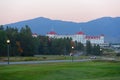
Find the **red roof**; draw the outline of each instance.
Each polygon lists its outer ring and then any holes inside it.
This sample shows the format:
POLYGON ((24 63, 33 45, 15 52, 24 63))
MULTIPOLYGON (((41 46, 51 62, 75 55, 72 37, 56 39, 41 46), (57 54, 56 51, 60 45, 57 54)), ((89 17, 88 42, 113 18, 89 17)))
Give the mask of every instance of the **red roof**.
POLYGON ((84 38, 89 39, 100 39, 100 36, 87 36, 84 38))
POLYGON ((46 33, 48 34, 55 35, 57 33, 53 31, 50 32, 46 33))
POLYGON ((84 35, 84 33, 83 32, 79 32, 76 34, 80 35, 84 35))

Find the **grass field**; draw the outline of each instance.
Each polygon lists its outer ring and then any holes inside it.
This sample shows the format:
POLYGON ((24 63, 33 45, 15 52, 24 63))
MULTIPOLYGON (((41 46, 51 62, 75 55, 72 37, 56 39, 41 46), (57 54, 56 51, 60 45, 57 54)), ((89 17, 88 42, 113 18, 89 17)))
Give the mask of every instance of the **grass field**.
MULTIPOLYGON (((39 55, 41 56, 29 57, 19 57, 21 56, 14 57, 10 57, 9 60, 10 58, 10 62, 14 62, 25 61, 39 61, 52 60, 71 60, 72 58, 73 57, 66 55, 68 56, 60 55, 39 55)), ((113 58, 118 61, 120 61, 120 57, 114 57, 116 56, 111 57, 107 56, 109 57, 105 56, 97 56, 96 59, 98 59, 102 60, 104 58, 113 58)), ((91 56, 74 56, 74 60, 86 59, 90 59, 91 56)), ((0 57, 0 62, 7 62, 8 60, 8 57, 0 57)))
POLYGON ((72 63, 50 63, 38 64, 34 64, 18 65, 0 65, 0 80, 120 80, 120 62, 72 62, 74 63, 70 62, 72 63))
MULTIPOLYGON (((13 62, 19 61, 17 62, 22 61, 37 61, 50 60, 70 60, 71 58, 71 56, 57 55, 41 55, 37 57, 36 56, 34 57, 19 57, 21 56, 17 57, 10 57, 10 61, 13 62)), ((76 56, 78 57, 74 57, 74 59, 86 59, 90 57, 88 56, 76 56)), ((8 59, 8 57, 0 57, 0 62, 6 62, 8 59)))

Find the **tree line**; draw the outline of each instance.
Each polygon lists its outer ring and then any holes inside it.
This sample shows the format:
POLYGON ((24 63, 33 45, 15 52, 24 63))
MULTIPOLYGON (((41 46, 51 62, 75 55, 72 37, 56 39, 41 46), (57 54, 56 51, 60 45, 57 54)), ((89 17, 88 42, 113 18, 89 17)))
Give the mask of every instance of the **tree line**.
POLYGON ((101 54, 100 47, 101 46, 97 45, 92 46, 90 42, 91 41, 87 41, 86 45, 85 47, 82 43, 78 42, 73 42, 71 38, 59 38, 61 39, 54 38, 50 38, 46 36, 40 35, 37 36, 39 37, 34 37, 32 36, 32 32, 29 26, 27 25, 23 27, 19 30, 17 29, 19 28, 8 27, 8 25, 5 29, 3 26, 0 26, 0 56, 7 56, 7 45, 6 40, 9 39, 10 41, 10 55, 13 56, 25 56, 42 55, 69 55, 72 51, 73 50, 72 47, 74 47, 74 51, 80 52, 84 52, 85 55, 99 55, 101 54))

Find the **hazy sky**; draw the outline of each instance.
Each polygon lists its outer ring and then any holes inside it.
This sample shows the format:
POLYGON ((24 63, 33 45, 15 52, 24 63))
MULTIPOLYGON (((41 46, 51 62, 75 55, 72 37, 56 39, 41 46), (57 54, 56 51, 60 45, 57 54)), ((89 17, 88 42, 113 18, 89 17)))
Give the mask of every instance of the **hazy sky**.
POLYGON ((39 17, 45 17, 53 19, 63 20, 70 21, 79 22, 83 22, 87 21, 101 17, 108 16, 115 17, 120 16, 120 0, 0 0, 0 24, 4 24, 9 23, 16 22, 20 21, 34 18, 39 17))

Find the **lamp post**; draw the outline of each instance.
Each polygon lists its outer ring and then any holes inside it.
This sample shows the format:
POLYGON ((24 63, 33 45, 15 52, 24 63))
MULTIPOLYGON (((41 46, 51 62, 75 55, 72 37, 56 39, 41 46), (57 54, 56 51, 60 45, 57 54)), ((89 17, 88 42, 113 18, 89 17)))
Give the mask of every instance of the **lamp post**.
POLYGON ((72 63, 73 61, 73 55, 74 57, 73 52, 74 46, 72 46, 72 56, 71 54, 72 58, 72 63))
POLYGON ((7 51, 8 61, 8 65, 9 63, 9 48, 10 40, 9 39, 5 42, 7 42, 7 51))
POLYGON ((66 60, 66 48, 64 48, 64 54, 66 60))
POLYGON ((100 47, 100 54, 102 54, 102 49, 100 47))

